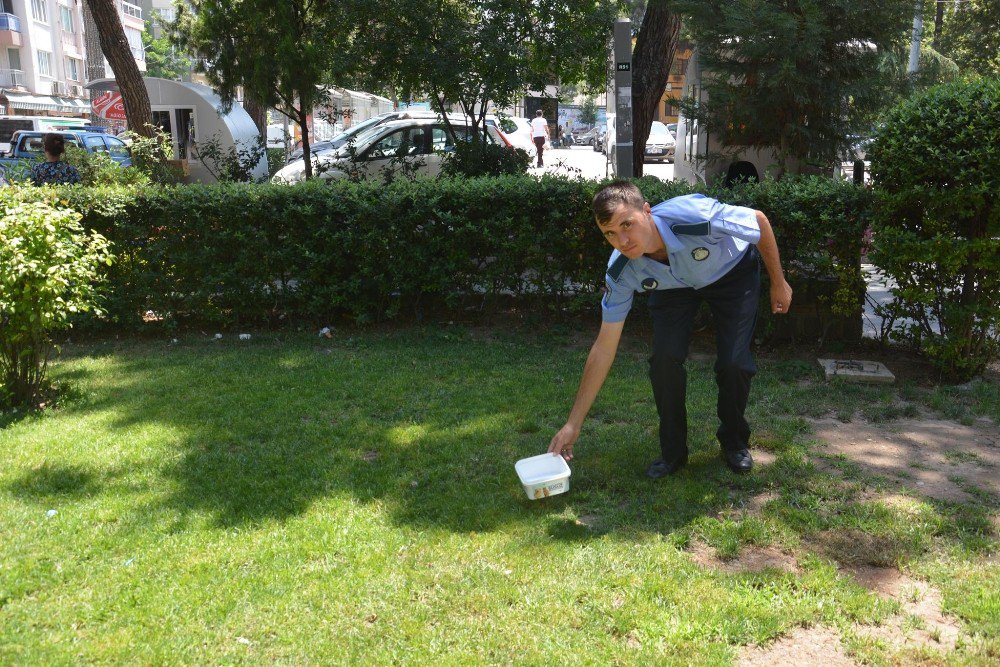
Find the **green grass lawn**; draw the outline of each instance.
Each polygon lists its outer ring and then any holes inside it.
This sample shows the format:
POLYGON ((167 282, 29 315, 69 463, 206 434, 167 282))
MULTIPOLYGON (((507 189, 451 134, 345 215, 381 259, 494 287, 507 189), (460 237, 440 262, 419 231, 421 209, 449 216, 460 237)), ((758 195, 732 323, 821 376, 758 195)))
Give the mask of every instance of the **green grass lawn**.
POLYGON ((761 360, 750 409, 758 449, 775 453, 775 461, 739 478, 722 466, 715 441, 715 389, 709 361, 692 361, 688 375, 692 464, 675 478, 651 482, 642 473, 657 452, 655 416, 646 374, 646 339, 636 335, 624 346, 577 445, 570 493, 541 501, 527 500, 512 467, 517 459, 542 452, 568 412, 587 350, 568 330, 545 335, 444 329, 340 333, 332 340, 292 334, 255 334, 251 342, 189 335, 175 345, 145 342, 99 343, 68 347, 51 371, 70 391, 56 409, 0 423, 0 664, 180 663, 541 664, 731 664, 742 645, 764 642, 800 625, 823 624, 841 631, 857 658, 878 665, 900 660, 892 646, 850 638, 855 628, 887 620, 899 606, 857 585, 828 554, 815 553, 811 536, 841 532, 871 536, 880 563, 897 565, 941 590, 946 611, 958 618, 966 639, 949 655, 927 652, 921 660, 988 664, 1000 654, 1000 578, 993 525, 998 500, 986 492, 965 505, 916 498, 903 508, 864 494, 880 482, 846 466, 843 475, 819 471, 806 416, 863 414, 878 420, 931 408, 957 419, 986 415, 1000 421, 1000 387, 981 380, 954 397, 943 389, 829 386, 809 362, 761 360), (732 572, 698 565, 689 550, 702 542, 727 559, 749 548, 773 545, 795 555, 798 571, 732 572), (757 514, 738 511, 764 492, 772 496, 757 514))

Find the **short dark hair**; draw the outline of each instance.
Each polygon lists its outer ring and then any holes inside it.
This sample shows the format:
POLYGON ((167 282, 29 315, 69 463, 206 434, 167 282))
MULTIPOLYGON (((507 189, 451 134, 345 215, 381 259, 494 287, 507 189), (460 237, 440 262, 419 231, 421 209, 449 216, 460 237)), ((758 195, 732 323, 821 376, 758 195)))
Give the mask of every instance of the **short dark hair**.
POLYGON ((61 134, 53 133, 48 133, 43 136, 42 142, 45 152, 54 156, 59 156, 63 154, 65 150, 65 139, 61 134))
POLYGON ((543 110, 539 109, 536 112, 536 116, 542 116, 543 114, 543 110))
POLYGON ((593 200, 592 209, 596 220, 599 225, 607 225, 616 211, 622 205, 635 209, 642 209, 645 200, 640 190, 633 183, 626 181, 615 181, 603 187, 596 193, 593 200))

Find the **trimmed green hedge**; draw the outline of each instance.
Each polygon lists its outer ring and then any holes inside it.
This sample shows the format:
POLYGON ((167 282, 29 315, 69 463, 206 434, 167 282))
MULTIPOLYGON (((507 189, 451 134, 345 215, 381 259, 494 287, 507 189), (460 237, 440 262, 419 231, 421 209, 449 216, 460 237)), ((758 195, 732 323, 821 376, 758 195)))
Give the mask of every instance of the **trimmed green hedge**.
MULTIPOLYGON (((295 187, 239 184, 151 188, 138 192, 121 189, 73 187, 0 191, 0 203, 7 207, 12 199, 55 198, 83 214, 84 224, 111 239, 117 260, 109 270, 110 297, 105 306, 113 323, 138 326, 143 312, 152 311, 168 320, 196 323, 259 323, 283 319, 349 317, 360 321, 415 313, 427 305, 444 309, 488 305, 503 295, 544 297, 566 303, 574 296, 596 312, 609 250, 592 220, 589 202, 602 183, 553 177, 510 176, 495 178, 398 181, 388 185, 371 182, 306 183, 295 187)), ((847 183, 813 177, 772 182, 709 194, 764 210, 773 223, 793 289, 807 277, 834 277, 837 287, 856 297, 859 249, 872 206, 867 192, 847 183)), ((637 182, 651 204, 692 191, 687 184, 644 178, 637 182)), ((848 309, 860 315, 860 298, 848 309)))

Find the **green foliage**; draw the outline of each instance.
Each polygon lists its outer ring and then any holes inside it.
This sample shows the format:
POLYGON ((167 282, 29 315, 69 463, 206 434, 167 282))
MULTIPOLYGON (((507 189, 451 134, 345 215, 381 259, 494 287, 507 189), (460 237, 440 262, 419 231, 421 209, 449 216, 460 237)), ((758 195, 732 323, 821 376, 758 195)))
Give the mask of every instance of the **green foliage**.
POLYGON ((386 0, 370 3, 377 10, 368 12, 365 37, 355 45, 360 51, 358 57, 369 66, 359 73, 361 85, 378 86, 390 84, 405 97, 426 92, 439 110, 449 103, 458 104, 480 127, 488 106, 511 107, 527 89, 541 90, 554 80, 584 82, 596 86, 606 79, 607 44, 616 12, 615 3, 609 0, 566 0, 556 3, 527 0, 386 0))
POLYGON ((918 346, 943 373, 957 379, 966 379, 981 371, 1000 351, 1000 210, 996 197, 1000 184, 1000 80, 992 78, 935 87, 902 103, 890 113, 869 152, 872 163, 872 175, 879 201, 873 261, 895 281, 896 306, 893 315, 911 320, 897 335, 918 346))
MULTIPOLYGON (((109 269, 108 319, 117 326, 140 326, 140 314, 152 310, 166 322, 228 323, 347 318, 363 320, 497 306, 512 297, 524 301, 584 305, 595 312, 610 250, 593 223, 590 203, 601 182, 512 175, 493 178, 457 178, 342 181, 285 186, 238 184, 198 185, 132 190, 120 188, 62 188, 59 195, 84 215, 85 224, 114 242, 119 260, 109 269)), ((838 309, 860 308, 858 250, 870 211, 870 194, 847 183, 814 177, 785 179, 730 191, 713 190, 713 196, 764 210, 773 224, 792 285, 798 292, 808 280, 824 281, 838 309)), ((636 181, 651 204, 693 191, 684 183, 647 178, 636 181)), ((44 194, 28 189, 18 191, 19 199, 38 202, 44 194)))
POLYGON ((95 305, 99 281, 98 265, 111 263, 108 242, 99 234, 82 230, 80 213, 63 208, 63 202, 18 202, 18 188, 5 188, 0 203, 4 211, 0 226, 0 383, 0 405, 33 406, 42 398, 45 389, 47 364, 52 350, 51 333, 69 326, 72 317, 77 313, 90 311, 101 314, 95 305))
POLYGON ((275 173, 285 166, 285 150, 282 148, 266 148, 266 156, 268 163, 268 175, 267 180, 274 176, 275 173))
MULTIPOLYGON (((174 42, 200 56, 198 68, 205 73, 225 104, 232 105, 241 89, 263 106, 276 108, 295 120, 307 140, 309 135, 307 118, 326 96, 323 84, 331 80, 340 81, 363 65, 352 49, 354 44, 369 41, 365 17, 378 11, 378 3, 366 0, 205 0, 178 0, 178 20, 171 26, 174 42)), ((312 164, 306 161, 306 177, 312 178, 312 164)))
POLYGON ((441 169, 445 175, 473 177, 513 175, 526 173, 531 158, 525 150, 516 148, 512 150, 505 146, 475 142, 460 141, 456 144, 454 152, 448 155, 441 169))
POLYGON ((680 8, 690 13, 689 26, 698 45, 707 100, 685 102, 686 114, 701 121, 731 151, 747 147, 773 149, 782 175, 790 163, 831 165, 849 146, 848 135, 866 132, 899 78, 898 70, 881 68, 883 53, 898 48, 913 14, 912 0, 891 0, 875 3, 859 3, 854 0, 815 2, 811 0, 739 0, 732 2, 713 0, 709 2, 682 2, 680 8))
POLYGON ((213 177, 222 182, 252 182, 256 180, 253 172, 260 162, 266 155, 267 151, 264 139, 259 137, 255 142, 243 142, 227 147, 222 146, 221 136, 217 133, 206 141, 197 143, 197 157, 213 177))
POLYGON ((996 0, 964 0, 959 4, 945 3, 945 15, 939 47, 941 53, 953 60, 964 74, 974 74, 982 76, 993 76, 1000 75, 1000 3, 996 0))
POLYGON ((134 168, 146 176, 152 183, 168 185, 177 183, 182 180, 181 170, 173 162, 173 149, 170 135, 156 127, 150 127, 151 137, 146 137, 133 132, 128 132, 127 136, 131 142, 129 149, 134 168))
POLYGON ((183 50, 171 42, 168 36, 153 39, 151 23, 146 21, 146 30, 143 34, 142 41, 146 46, 145 57, 147 68, 145 76, 161 78, 172 80, 181 80, 193 70, 194 62, 183 50))
POLYGON ((581 123, 585 125, 592 126, 596 124, 598 119, 596 102, 594 98, 590 96, 587 96, 582 104, 579 118, 581 123))
POLYGON ((135 187, 148 186, 151 182, 149 176, 141 170, 131 167, 124 168, 113 160, 105 153, 95 153, 87 151, 72 145, 66 145, 65 161, 75 167, 81 175, 81 184, 86 186, 103 185, 115 185, 135 187))

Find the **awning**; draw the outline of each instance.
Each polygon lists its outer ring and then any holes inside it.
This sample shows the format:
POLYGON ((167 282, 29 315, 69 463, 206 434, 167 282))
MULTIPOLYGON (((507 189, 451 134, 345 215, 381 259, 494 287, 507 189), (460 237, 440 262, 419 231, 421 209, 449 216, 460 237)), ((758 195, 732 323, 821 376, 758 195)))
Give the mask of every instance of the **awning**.
POLYGON ((90 113, 90 101, 74 98, 35 95, 30 93, 0 90, 0 96, 6 99, 10 109, 41 111, 50 111, 74 113, 90 113))

